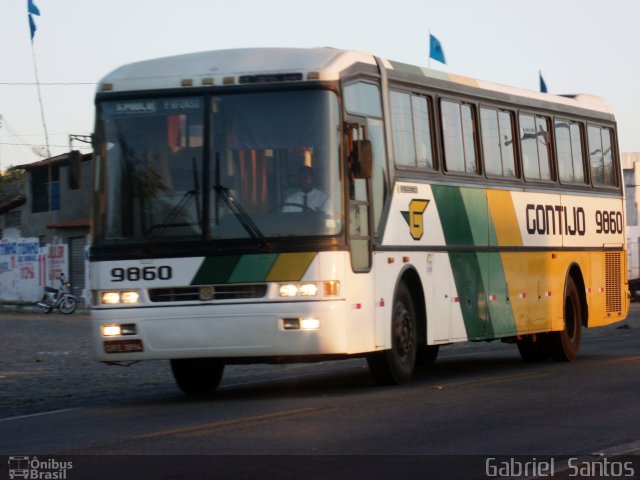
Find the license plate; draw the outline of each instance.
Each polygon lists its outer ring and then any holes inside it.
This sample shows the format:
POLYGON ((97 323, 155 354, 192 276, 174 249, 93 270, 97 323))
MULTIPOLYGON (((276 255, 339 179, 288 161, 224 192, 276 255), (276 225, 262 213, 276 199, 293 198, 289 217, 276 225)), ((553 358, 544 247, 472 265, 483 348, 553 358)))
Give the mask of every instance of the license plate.
POLYGON ((144 350, 142 340, 112 340, 108 341, 104 341, 104 347, 105 353, 124 353, 143 352, 144 350))

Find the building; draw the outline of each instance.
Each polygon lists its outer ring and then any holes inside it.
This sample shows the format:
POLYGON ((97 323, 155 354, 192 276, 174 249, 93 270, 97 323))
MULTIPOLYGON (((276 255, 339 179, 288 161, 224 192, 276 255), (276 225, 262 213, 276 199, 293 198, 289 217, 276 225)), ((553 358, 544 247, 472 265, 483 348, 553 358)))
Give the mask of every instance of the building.
POLYGON ((638 207, 640 203, 640 152, 622 153, 622 161, 626 202, 627 249, 627 257, 628 279, 640 277, 640 228, 638 216, 638 207))
POLYGON ((82 296, 87 284, 86 254, 90 222, 90 200, 92 180, 92 154, 82 154, 76 150, 67 153, 18 167, 26 171, 21 189, 10 188, 0 202, 0 227, 2 234, 0 242, 0 301, 15 300, 31 301, 38 298, 44 285, 57 286, 55 280, 61 272, 71 281, 74 294, 82 296))

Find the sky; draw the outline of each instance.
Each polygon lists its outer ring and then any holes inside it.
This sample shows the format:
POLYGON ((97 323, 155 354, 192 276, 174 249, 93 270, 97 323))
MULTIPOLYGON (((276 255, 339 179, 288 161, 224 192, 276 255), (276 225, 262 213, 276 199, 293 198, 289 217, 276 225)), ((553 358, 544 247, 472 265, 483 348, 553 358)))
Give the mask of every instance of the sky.
MULTIPOLYGON (((91 135, 93 125, 95 89, 101 78, 119 66, 136 61, 191 52, 244 47, 329 47, 363 50, 388 59, 426 67, 429 63, 428 37, 430 32, 440 40, 448 64, 431 61, 432 69, 537 91, 541 70, 550 94, 587 93, 603 97, 616 112, 621 152, 640 152, 640 1, 631 0, 425 0, 84 0, 33 0, 42 15, 34 18, 38 29, 31 44, 26 0, 0 0, 0 168, 37 161, 45 150, 45 124, 53 156, 69 150, 69 135, 91 135), (40 84, 40 97, 36 83, 36 70, 40 84)), ((90 152, 90 147, 74 141, 73 146, 90 152)))

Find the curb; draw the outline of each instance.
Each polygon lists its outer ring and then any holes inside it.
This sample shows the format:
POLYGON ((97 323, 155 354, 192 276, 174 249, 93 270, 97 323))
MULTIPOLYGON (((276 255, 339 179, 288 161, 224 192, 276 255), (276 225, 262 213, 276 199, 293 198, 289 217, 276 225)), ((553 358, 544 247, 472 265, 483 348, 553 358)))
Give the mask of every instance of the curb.
MULTIPOLYGON (((41 308, 36 305, 30 304, 0 304, 0 312, 10 312, 33 313, 40 313, 44 314, 41 308)), ((82 306, 78 306, 74 313, 85 314, 90 314, 90 309, 86 307, 82 306)))

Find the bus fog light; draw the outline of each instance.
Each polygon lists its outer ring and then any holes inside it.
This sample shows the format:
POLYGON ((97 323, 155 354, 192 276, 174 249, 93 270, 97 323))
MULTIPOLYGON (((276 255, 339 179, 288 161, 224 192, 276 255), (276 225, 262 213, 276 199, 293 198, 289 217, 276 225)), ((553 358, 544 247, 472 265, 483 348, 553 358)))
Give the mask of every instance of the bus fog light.
POLYGON ((305 330, 315 330, 319 329, 320 325, 320 323, 319 319, 313 318, 305 318, 300 320, 300 324, 302 329, 305 330))
POLYGON ((137 328, 135 324, 124 324, 120 326, 121 328, 121 335, 136 335, 137 333, 137 328))
POLYGON ((137 328, 135 324, 104 324, 101 326, 102 336, 109 337, 119 336, 136 335, 137 333, 137 328))
POLYGON ((122 335, 122 330, 120 325, 110 324, 106 325, 101 325, 102 335, 106 337, 114 336, 118 336, 122 335))
POLYGON ((282 320, 283 324, 283 328, 286 330, 299 330, 300 328, 300 320, 297 318, 285 318, 283 319, 282 320))

